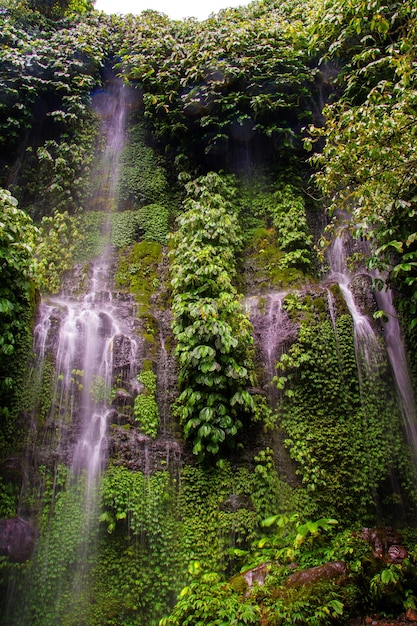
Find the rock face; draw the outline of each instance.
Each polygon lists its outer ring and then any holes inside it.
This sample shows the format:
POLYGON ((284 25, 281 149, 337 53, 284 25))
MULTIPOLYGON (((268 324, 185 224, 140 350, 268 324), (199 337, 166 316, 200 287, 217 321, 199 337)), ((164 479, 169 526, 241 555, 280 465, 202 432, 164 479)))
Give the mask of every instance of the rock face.
POLYGON ((37 535, 36 531, 29 523, 18 517, 6 519, 0 520, 0 555, 8 557, 11 562, 22 563, 26 561, 31 557, 37 535))
POLYGON ((285 584, 289 588, 296 588, 317 583, 318 581, 327 580, 336 580, 339 582, 343 582, 346 577, 346 564, 341 561, 334 561, 318 566, 298 571, 288 577, 285 584))
POLYGON ((375 558, 381 559, 388 563, 401 563, 407 556, 407 550, 401 545, 402 539, 399 533, 391 528, 362 528, 361 538, 368 542, 373 550, 375 558))

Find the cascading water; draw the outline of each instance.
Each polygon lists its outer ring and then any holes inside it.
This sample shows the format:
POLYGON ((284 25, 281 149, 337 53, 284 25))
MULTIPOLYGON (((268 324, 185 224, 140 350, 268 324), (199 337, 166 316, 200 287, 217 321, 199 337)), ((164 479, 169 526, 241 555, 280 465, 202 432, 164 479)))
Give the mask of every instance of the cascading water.
MULTIPOLYGON (((384 324, 384 344, 389 360, 408 440, 415 460, 417 460, 417 417, 415 399, 407 362, 406 355, 397 313, 393 304, 392 291, 386 287, 375 292, 375 299, 379 307, 387 315, 384 324)), ((337 281, 354 323, 355 341, 359 365, 363 364, 372 375, 374 367, 381 359, 381 342, 374 329, 368 317, 362 313, 356 303, 350 285, 351 277, 346 268, 346 258, 343 235, 339 235, 335 240, 329 252, 329 259, 331 270, 331 278, 337 281)))
MULTIPOLYGON (((377 328, 366 312, 368 308, 364 302, 358 305, 360 298, 357 287, 362 282, 368 294, 372 277, 365 273, 351 275, 346 266, 346 235, 342 232, 334 241, 329 251, 330 281, 337 283, 353 322, 355 348, 360 390, 361 406, 361 429, 364 446, 372 447, 369 458, 373 455, 375 459, 373 467, 369 463, 366 467, 370 477, 370 484, 375 483, 374 499, 378 510, 377 482, 382 468, 387 466, 388 472, 398 464, 395 447, 381 427, 382 416, 390 413, 392 424, 400 424, 402 415, 408 441, 415 463, 416 436, 414 400, 399 325, 392 302, 392 297, 389 291, 383 291, 376 295, 372 306, 382 308, 388 313, 390 320, 384 327, 377 328)), ((398 494, 401 490, 394 469, 391 473, 392 490, 398 494)), ((406 511, 402 510, 397 513, 403 516, 406 511)), ((337 343, 337 330, 334 322, 335 333, 337 343)))
POLYGON ((103 232, 104 250, 100 257, 91 262, 88 271, 88 286, 85 295, 77 295, 77 277, 67 278, 62 292, 56 297, 49 297, 41 302, 34 334, 38 366, 37 379, 40 387, 44 370, 53 367, 55 378, 50 390, 50 409, 45 415, 43 442, 38 439, 35 463, 39 465, 46 459, 45 465, 54 472, 52 487, 43 486, 43 492, 53 488, 49 513, 35 557, 33 574, 30 579, 25 606, 12 601, 7 619, 10 624, 33 623, 45 624, 66 623, 83 623, 80 617, 88 603, 88 575, 96 550, 98 535, 98 508, 100 476, 107 459, 108 422, 115 412, 112 402, 116 387, 124 387, 134 393, 137 386, 136 376, 140 359, 140 339, 135 335, 134 304, 128 297, 121 303, 114 298, 110 281, 111 251, 109 243, 111 209, 115 208, 119 158, 124 141, 128 95, 122 84, 114 82, 107 91, 101 91, 93 101, 101 120, 101 134, 106 145, 93 175, 98 178, 97 192, 91 197, 91 210, 107 208, 103 232), (35 621, 38 609, 43 621, 35 621))
POLYGON ((379 308, 386 314, 387 318, 384 324, 385 337, 385 341, 393 375, 395 382, 400 408, 404 423, 408 443, 409 443, 415 466, 417 467, 417 413, 414 392, 407 361, 405 349, 397 313, 393 304, 393 298, 391 290, 387 288, 376 292, 376 298, 379 308))
POLYGON ((343 235, 339 235, 335 239, 329 251, 328 257, 331 270, 331 280, 335 280, 338 284, 353 321, 354 329, 355 347, 360 378, 363 382, 365 376, 373 376, 378 369, 379 365, 385 356, 382 351, 380 339, 376 333, 367 315, 363 314, 357 305, 352 291, 350 285, 352 278, 347 270, 346 263, 345 243, 343 235))
POLYGON ((276 386, 272 381, 276 373, 276 365, 281 355, 287 348, 289 343, 295 337, 297 330, 296 326, 292 323, 283 305, 283 301, 288 292, 271 292, 264 296, 253 296, 245 299, 245 306, 254 327, 255 340, 260 350, 265 371, 264 376, 268 399, 271 406, 275 406, 278 398, 278 391, 276 386))

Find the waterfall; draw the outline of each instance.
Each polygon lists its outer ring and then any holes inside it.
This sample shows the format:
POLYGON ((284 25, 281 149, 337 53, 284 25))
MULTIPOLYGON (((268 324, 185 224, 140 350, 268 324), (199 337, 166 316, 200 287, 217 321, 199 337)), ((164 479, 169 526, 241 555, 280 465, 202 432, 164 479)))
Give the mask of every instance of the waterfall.
POLYGON ((272 292, 264 296, 254 296, 246 298, 244 305, 254 328, 255 341, 261 354, 264 367, 264 380, 267 390, 268 399, 271 406, 275 406, 278 399, 278 391, 276 386, 272 381, 276 373, 276 365, 281 355, 287 348, 290 341, 296 334, 297 330, 296 325, 292 322, 283 306, 283 301, 288 292, 272 292))
MULTIPOLYGON (((56 298, 50 298, 38 325, 38 329, 49 328, 53 325, 46 318, 56 317, 60 320, 55 347, 55 360, 56 378, 50 417, 58 416, 74 425, 75 443, 71 460, 71 470, 75 477, 85 471, 89 491, 103 468, 106 457, 107 416, 109 412, 112 387, 115 382, 114 347, 117 337, 126 336, 126 329, 121 329, 121 323, 117 318, 117 303, 113 303, 110 281, 110 249, 108 241, 101 256, 90 263, 89 285, 85 296, 73 297, 71 287, 56 298)), ((101 133, 105 140, 105 147, 94 174, 99 180, 98 190, 92 200, 92 206, 96 205, 97 198, 104 204, 109 217, 116 204, 116 192, 119 168, 119 158, 124 142, 127 106, 127 92, 121 83, 113 82, 107 91, 102 90, 93 99, 93 105, 101 118, 101 133)), ((129 369, 136 359, 137 341, 128 337, 129 350, 126 361, 129 369)), ((110 222, 108 218, 104 235, 108 240, 110 222)), ((135 372, 130 371, 128 377, 133 378, 135 372)), ((42 333, 37 332, 37 339, 42 338, 42 333)))
POLYGON ((363 314, 355 301, 354 295, 351 288, 351 277, 346 267, 345 241, 343 235, 339 235, 335 239, 329 251, 329 260, 331 271, 331 279, 337 282, 353 321, 355 345, 359 374, 361 381, 366 377, 370 377, 374 376, 380 363, 384 358, 382 351, 380 339, 374 329, 367 315, 363 314))
MULTIPOLYGON (((43 494, 52 490, 48 516, 45 520, 34 561, 33 570, 28 580, 25 602, 21 603, 15 598, 9 607, 8 624, 31 623, 84 623, 80 616, 86 613, 89 602, 89 573, 97 551, 98 535, 98 512, 100 477, 107 460, 109 422, 116 412, 113 403, 117 388, 129 389, 133 397, 137 386, 141 345, 133 315, 135 308, 132 299, 125 297, 121 303, 113 296, 111 280, 110 215, 117 203, 117 187, 120 151, 123 147, 128 104, 127 91, 121 83, 115 82, 93 98, 93 105, 101 120, 102 155, 97 160, 93 176, 99 182, 89 204, 92 210, 106 208, 107 218, 103 234, 106 240, 103 253, 89 264, 88 286, 84 294, 78 295, 77 275, 67 278, 62 292, 57 296, 45 297, 40 304, 34 334, 34 350, 37 356, 37 384, 41 390, 44 371, 55 372, 49 387, 50 409, 44 409, 43 423, 33 435, 38 439, 33 449, 34 464, 45 467, 45 475, 53 475, 52 486, 49 477, 42 488, 43 494), (43 622, 36 622, 38 610, 43 622)), ((35 401, 38 408, 43 402, 35 401)))
MULTIPOLYGON (((355 287, 361 278, 371 281, 372 277, 367 273, 351 274, 346 267, 346 235, 342 232, 334 241, 329 251, 328 258, 330 266, 330 280, 337 283, 353 322, 354 338, 361 404, 361 430, 363 437, 362 445, 368 458, 375 457, 373 468, 368 460, 366 469, 369 473, 370 484, 374 486, 374 500, 378 511, 379 506, 378 483, 381 471, 384 466, 391 479, 393 493, 401 493, 397 473, 398 458, 395 447, 396 431, 403 421, 411 456, 416 464, 417 436, 414 399, 398 320, 392 302, 392 294, 388 289, 375 295, 373 306, 379 306, 388 314, 389 320, 384 327, 378 328, 366 312, 368 301, 357 304, 360 299, 355 287)), ((406 515, 403 508, 397 514, 406 515)), ((336 335, 337 342, 337 328, 334 324, 336 335)))
POLYGON ((387 319, 384 325, 386 347, 390 362, 393 376, 396 384, 397 395, 407 437, 413 457, 414 463, 417 468, 417 416, 414 392, 407 361, 405 349, 397 313, 393 304, 393 299, 392 292, 388 287, 376 292, 376 298, 379 308, 386 314, 387 319))
POLYGON ((351 277, 346 268, 346 258, 343 235, 339 235, 335 240, 329 252, 329 259, 331 270, 331 277, 337 281, 353 320, 358 363, 361 377, 361 367, 367 368, 368 376, 374 375, 375 369, 386 353, 388 358, 406 433, 415 464, 417 463, 417 418, 416 407, 412 383, 408 367, 403 339, 397 314, 393 304, 392 292, 386 285, 384 289, 375 292, 375 298, 379 308, 386 314, 387 318, 384 324, 384 353, 382 354, 381 342, 370 322, 369 318, 360 311, 355 301, 350 285, 351 277))

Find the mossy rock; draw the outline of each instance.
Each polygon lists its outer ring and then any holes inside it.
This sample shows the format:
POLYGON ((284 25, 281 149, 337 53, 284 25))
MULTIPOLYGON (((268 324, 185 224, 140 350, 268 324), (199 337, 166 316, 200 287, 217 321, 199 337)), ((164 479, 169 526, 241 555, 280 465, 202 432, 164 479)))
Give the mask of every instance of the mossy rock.
POLYGON ((116 278, 116 286, 132 293, 139 305, 139 316, 147 315, 149 311, 150 298, 154 293, 159 282, 158 277, 158 266, 161 260, 162 248, 161 244, 154 242, 146 241, 142 241, 126 248, 121 253, 116 278))
POLYGON ((248 244, 244 253, 245 266, 250 276, 250 281, 258 292, 265 293, 271 290, 279 290, 284 289, 289 286, 295 287, 304 284, 306 280, 306 275, 300 268, 294 267, 282 267, 282 262, 284 255, 277 242, 277 234, 275 228, 268 228, 262 227, 253 230, 251 239, 248 244))

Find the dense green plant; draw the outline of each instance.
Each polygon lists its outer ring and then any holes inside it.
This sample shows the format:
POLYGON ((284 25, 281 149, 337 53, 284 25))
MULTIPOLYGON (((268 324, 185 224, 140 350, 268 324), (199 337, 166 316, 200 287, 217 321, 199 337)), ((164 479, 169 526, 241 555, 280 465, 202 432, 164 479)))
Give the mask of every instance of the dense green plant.
POLYGON ((4 519, 14 517, 16 514, 18 499, 18 493, 17 486, 11 481, 5 481, 0 475, 0 519, 4 519))
POLYGON ((34 257, 35 243, 38 233, 29 216, 17 206, 17 200, 7 191, 0 188, 0 394, 1 398, 0 411, 1 420, 0 437, 2 453, 7 454, 9 447, 16 448, 14 437, 16 433, 16 416, 20 407, 18 403, 19 387, 23 386, 24 372, 30 349, 30 334, 35 304, 35 282, 37 274, 36 262, 34 257))
POLYGON ((256 604, 249 602, 242 603, 237 593, 234 592, 231 586, 214 573, 202 574, 201 579, 184 588, 181 592, 179 600, 169 618, 165 618, 160 621, 159 626, 175 626, 188 625, 202 626, 208 624, 229 624, 235 626, 242 626, 246 624, 258 625, 261 614, 260 608, 256 604))
POLYGON ((177 345, 175 350, 179 365, 179 380, 181 387, 176 410, 183 427, 184 436, 192 440, 194 454, 201 458, 207 454, 215 456, 224 445, 232 445, 242 424, 242 417, 252 410, 253 402, 247 388, 253 381, 250 347, 253 341, 250 322, 243 312, 232 282, 236 274, 235 257, 240 245, 240 239, 237 219, 227 198, 233 188, 217 174, 211 173, 188 184, 185 211, 178 219, 178 229, 173 238, 174 247, 172 268, 173 306, 174 319, 172 326, 177 345))
POLYGON ((159 411, 155 396, 157 385, 157 378, 155 373, 150 370, 143 370, 138 376, 138 380, 144 385, 144 389, 136 396, 134 406, 134 419, 139 422, 140 429, 147 435, 153 438, 157 437, 159 422, 159 411))
POLYGON ((75 485, 66 484, 66 476, 67 468, 59 468, 55 476, 47 468, 42 468, 45 480, 41 497, 45 506, 39 521, 41 534, 31 568, 28 568, 24 591, 26 602, 15 605, 10 623, 38 622, 47 625, 56 623, 69 624, 72 620, 81 624, 88 607, 87 580, 88 566, 80 569, 79 565, 85 560, 85 553, 89 552, 90 566, 94 559, 94 544, 90 526, 86 523, 85 496, 83 480, 75 485))
POLYGON ((38 13, 28 10, 26 3, 18 2, 2 11, 0 17, 2 37, 2 48, 0 56, 4 97, 0 106, 1 143, 6 150, 3 157, 1 177, 6 176, 14 193, 24 207, 31 206, 35 218, 40 219, 44 213, 52 214, 54 209, 74 211, 81 206, 88 192, 87 179, 92 158, 92 145, 95 136, 96 124, 89 103, 91 93, 98 79, 98 70, 104 55, 104 27, 92 17, 75 20, 68 29, 68 22, 51 22, 38 13), (72 52, 78 50, 77 56, 72 52))
POLYGON ((47 216, 42 219, 39 230, 39 234, 36 251, 38 259, 38 270, 40 287, 43 291, 51 293, 57 293, 60 289, 62 277, 64 272, 73 268, 77 239, 82 238, 82 234, 78 231, 76 222, 66 211, 63 213, 56 212, 52 217, 47 216))
MULTIPOLYGON (((414 51, 416 44, 416 7, 413 1, 400 1, 387 3, 377 0, 370 2, 359 0, 353 3, 336 2, 319 6, 318 15, 312 26, 316 43, 321 45, 326 61, 336 62, 340 67, 341 98, 324 109, 325 126, 311 129, 311 139, 326 138, 324 150, 313 156, 312 162, 320 169, 315 178, 321 190, 329 199, 331 210, 342 207, 352 215, 352 227, 358 236, 367 238, 372 242, 373 264, 393 272, 392 277, 400 280, 401 288, 405 289, 408 310, 414 318, 416 310, 416 201, 415 196, 417 180, 415 174, 416 149, 415 100, 416 80, 414 51)), ((306 146, 313 147, 309 138, 306 146)))
POLYGON ((137 210, 129 210, 121 212, 113 213, 111 216, 111 244, 117 248, 123 248, 138 241, 139 237, 139 231, 142 224, 141 216, 137 210))
POLYGON ((167 205, 159 204, 149 204, 138 209, 125 211, 112 214, 111 218, 112 228, 111 237, 112 245, 118 248, 122 248, 131 245, 141 239, 147 241, 153 241, 163 245, 167 243, 168 228, 169 210, 167 205))
POLYGON ((169 611, 173 596, 178 593, 186 580, 186 556, 181 547, 181 527, 177 517, 174 485, 168 472, 158 472, 151 476, 129 470, 125 467, 111 465, 104 475, 102 490, 105 510, 101 517, 107 528, 107 538, 102 540, 100 555, 94 575, 94 597, 98 602, 92 604, 88 623, 95 626, 105 623, 118 625, 121 619, 138 626, 156 626, 161 616, 169 611))
POLYGON ((330 320, 316 310, 314 300, 310 304, 288 297, 286 304, 301 321, 298 339, 281 358, 277 367, 281 374, 276 379, 278 387, 284 391, 279 410, 280 421, 287 434, 286 444, 297 465, 297 470, 307 491, 300 495, 311 516, 322 513, 339 517, 349 501, 354 520, 373 514, 373 497, 395 466, 401 474, 404 470, 401 459, 406 455, 401 437, 400 418, 392 388, 389 383, 386 361, 382 352, 378 361, 372 361, 372 373, 361 363, 361 378, 359 382, 352 332, 352 323, 348 315, 339 316, 335 330, 330 320), (381 442, 379 446, 372 445, 375 440, 381 442))
POLYGON ((64 15, 69 14, 74 11, 79 12, 83 12, 87 10, 92 10, 93 6, 93 0, 27 0, 30 7, 49 18, 56 19, 62 18, 64 15))
MULTIPOLYGON (((0 348, 3 358, 12 355, 19 336, 24 331, 25 327, 21 316, 30 305, 33 297, 34 283, 37 268, 34 259, 35 242, 38 232, 29 216, 17 206, 17 200, 7 191, 0 188, 0 205, 1 213, 0 220, 0 253, 1 265, 0 309, 1 315, 0 348)), ((3 379, 3 384, 8 382, 3 379)))
POLYGON ((146 142, 146 133, 144 127, 140 124, 135 124, 128 132, 126 144, 121 157, 121 168, 118 186, 119 198, 125 205, 138 207, 160 202, 168 196, 168 183, 165 171, 156 153, 146 142))
POLYGON ((166 17, 151 12, 142 14, 140 21, 132 21, 123 46, 121 67, 130 80, 140 82, 143 89, 145 114, 152 123, 158 134, 186 167, 189 155, 202 161, 204 152, 217 160, 227 164, 229 149, 239 144, 247 145, 250 153, 252 143, 260 138, 269 138, 269 144, 274 151, 285 149, 292 150, 299 144, 299 132, 309 107, 311 82, 313 75, 306 63, 306 46, 301 45, 302 37, 293 26, 293 20, 301 20, 300 12, 294 9, 293 2, 258 4, 249 7, 224 11, 203 25, 189 19, 176 25, 175 29, 166 17))
POLYGON ((102 211, 85 211, 74 216, 74 240, 70 243, 74 246, 73 257, 74 262, 81 263, 90 261, 93 258, 101 255, 107 242, 107 237, 103 234, 105 230, 105 226, 108 216, 102 211))
POLYGON ((240 466, 234 467, 223 461, 209 471, 200 467, 185 466, 181 473, 181 485, 178 502, 183 528, 183 539, 188 561, 197 564, 200 571, 213 571, 234 573, 253 542, 259 535, 259 524, 266 514, 275 509, 284 510, 289 503, 289 495, 285 485, 279 481, 275 466, 267 467, 272 458, 267 454, 265 458, 260 454, 255 459, 257 471, 253 472, 250 468, 240 466))
POLYGON ((291 184, 286 184, 273 194, 274 203, 271 210, 274 225, 277 230, 278 245, 284 253, 279 263, 282 269, 294 266, 304 269, 308 268, 311 263, 311 250, 313 239, 309 231, 306 219, 305 208, 305 204, 302 196, 291 184))
POLYGON ((307 222, 307 209, 299 167, 291 163, 279 172, 256 171, 250 181, 240 181, 236 202, 239 213, 239 219, 242 226, 245 246, 244 259, 247 275, 247 280, 253 289, 263 292, 272 288, 285 289, 291 284, 298 284, 305 279, 305 273, 312 273, 314 257, 312 253, 313 238, 307 222))
POLYGON ((164 245, 167 243, 167 239, 169 228, 169 218, 170 214, 169 205, 166 200, 164 205, 161 201, 161 203, 154 203, 142 207, 137 211, 140 217, 143 230, 143 234, 142 236, 144 240, 154 241, 164 245))

